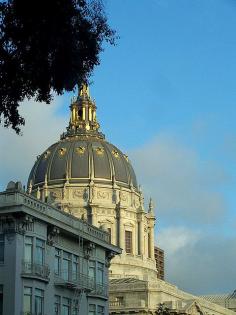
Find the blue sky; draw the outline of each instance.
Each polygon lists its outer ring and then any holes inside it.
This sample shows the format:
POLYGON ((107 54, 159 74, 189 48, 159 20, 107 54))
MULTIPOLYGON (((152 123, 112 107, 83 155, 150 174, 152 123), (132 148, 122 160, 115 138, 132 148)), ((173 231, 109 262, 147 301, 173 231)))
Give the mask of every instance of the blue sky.
MULTIPOLYGON (((156 241, 166 250, 166 268, 167 280, 186 290, 199 294, 229 292, 235 289, 236 277, 234 268, 236 257, 236 189, 236 129, 235 125, 236 109, 236 1, 229 0, 106 0, 106 9, 110 23, 119 35, 116 47, 106 46, 101 56, 101 65, 95 69, 90 90, 98 105, 98 117, 107 139, 129 154, 147 199, 152 196, 156 205, 157 222, 156 227, 156 241)), ((1 158, 6 164, 1 171, 0 185, 2 190, 10 179, 21 179, 25 182, 36 155, 57 139, 66 126, 69 114, 68 107, 71 95, 55 98, 54 105, 22 104, 22 111, 27 119, 23 137, 19 138, 10 131, 1 130, 0 143, 3 149, 1 158)))

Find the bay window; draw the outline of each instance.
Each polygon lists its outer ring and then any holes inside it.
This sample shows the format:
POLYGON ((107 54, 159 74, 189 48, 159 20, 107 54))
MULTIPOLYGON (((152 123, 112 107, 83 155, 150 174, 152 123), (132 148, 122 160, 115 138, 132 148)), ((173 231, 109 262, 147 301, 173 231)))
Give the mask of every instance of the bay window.
POLYGON ((31 313, 32 309, 32 288, 30 287, 24 287, 24 297, 23 301, 24 313, 31 313))
POLYGON ((44 264, 45 256, 45 241, 44 241, 40 239, 36 238, 36 251, 35 260, 37 264, 42 265, 44 264))
POLYGON ((35 291, 35 302, 34 300, 35 305, 34 309, 35 313, 35 315, 43 315, 43 304, 44 294, 43 290, 39 289, 36 288, 35 291))

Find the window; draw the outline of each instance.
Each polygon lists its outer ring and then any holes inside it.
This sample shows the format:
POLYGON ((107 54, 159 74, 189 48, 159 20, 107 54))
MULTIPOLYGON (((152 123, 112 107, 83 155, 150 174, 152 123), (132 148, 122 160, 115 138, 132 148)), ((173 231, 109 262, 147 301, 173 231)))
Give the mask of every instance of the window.
POLYGON ((35 259, 36 263, 42 265, 44 264, 45 254, 45 241, 44 241, 40 239, 36 238, 36 252, 35 259))
POLYGON ((71 300, 68 298, 63 298, 62 301, 62 315, 70 315, 70 310, 71 300))
POLYGON ((94 304, 89 304, 89 311, 88 315, 96 315, 96 305, 94 304))
POLYGON ((72 315, 78 315, 79 309, 79 302, 77 298, 75 301, 74 299, 72 311, 72 315))
POLYGON ((26 236, 25 239, 25 253, 24 251, 25 257, 25 261, 29 263, 32 263, 33 257, 33 238, 28 236, 26 236))
POLYGON ((103 274, 104 276, 104 264, 103 264, 99 262, 98 261, 97 270, 97 281, 99 284, 103 284, 104 283, 103 278, 104 280, 103 274))
POLYGON ((98 313, 97 311, 98 315, 104 315, 105 314, 104 310, 104 306, 102 306, 98 305, 98 313))
POLYGON ((95 280, 95 261, 89 261, 89 277, 93 280, 95 280))
POLYGON ((141 237, 141 233, 142 235, 141 229, 141 225, 139 221, 138 224, 138 233, 137 237, 138 247, 138 255, 141 255, 141 247, 140 249, 141 245, 141 239, 140 241, 141 237))
POLYGON ((61 301, 61 297, 57 295, 55 295, 54 310, 54 315, 60 315, 61 301))
POLYGON ((3 315, 3 285, 0 285, 0 315, 3 315))
POLYGON ((61 251, 62 250, 55 248, 55 252, 54 267, 54 271, 55 275, 59 276, 60 275, 60 271, 61 255, 61 251))
POLYGON ((62 269, 62 277, 63 279, 68 281, 70 278, 70 273, 71 269, 70 271, 71 265, 71 254, 67 252, 63 251, 62 269))
POLYGON ((44 294, 43 290, 39 289, 35 289, 35 308, 34 306, 35 311, 35 315, 43 315, 43 302, 44 294))
POLYGON ((32 305, 32 288, 30 287, 24 287, 24 298, 23 302, 24 306, 24 313, 31 313, 32 305))
POLYGON ((79 257, 75 255, 73 255, 72 270, 72 280, 76 281, 77 279, 78 281, 79 265, 79 257))
POLYGON ((151 258, 151 242, 150 231, 148 234, 148 257, 151 258))
POLYGON ((0 234, 0 263, 3 263, 4 261, 4 234, 0 234))
POLYGON ((132 253, 132 232, 130 231, 125 231, 125 247, 126 253, 132 253))

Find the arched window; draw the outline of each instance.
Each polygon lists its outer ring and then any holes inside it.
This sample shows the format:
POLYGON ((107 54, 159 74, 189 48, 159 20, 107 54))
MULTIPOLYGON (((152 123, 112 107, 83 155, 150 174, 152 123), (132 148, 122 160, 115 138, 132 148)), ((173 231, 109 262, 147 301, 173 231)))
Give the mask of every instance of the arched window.
POLYGON ((125 249, 126 253, 127 253, 131 254, 132 252, 132 233, 131 231, 127 231, 126 229, 125 234, 125 249))

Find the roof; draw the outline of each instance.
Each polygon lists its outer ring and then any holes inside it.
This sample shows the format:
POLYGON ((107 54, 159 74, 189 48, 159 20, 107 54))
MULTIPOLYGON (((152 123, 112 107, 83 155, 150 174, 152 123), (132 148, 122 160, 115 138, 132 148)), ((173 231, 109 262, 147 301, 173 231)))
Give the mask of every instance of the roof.
POLYGON ((76 183, 90 183, 92 179, 96 183, 107 183, 112 185, 115 181, 117 185, 127 187, 132 185, 137 189, 137 183, 135 174, 130 162, 126 156, 115 146, 102 139, 96 139, 93 137, 84 137, 75 137, 62 140, 52 145, 39 156, 29 176, 28 185, 32 185, 32 189, 35 189, 39 186, 47 185, 50 186, 67 183, 75 184, 76 183))
POLYGON ((232 293, 218 294, 205 295, 199 296, 202 298, 214 303, 223 303, 230 300, 236 300, 236 291, 235 289, 232 293))

